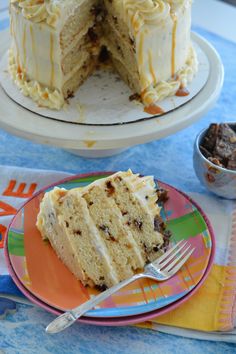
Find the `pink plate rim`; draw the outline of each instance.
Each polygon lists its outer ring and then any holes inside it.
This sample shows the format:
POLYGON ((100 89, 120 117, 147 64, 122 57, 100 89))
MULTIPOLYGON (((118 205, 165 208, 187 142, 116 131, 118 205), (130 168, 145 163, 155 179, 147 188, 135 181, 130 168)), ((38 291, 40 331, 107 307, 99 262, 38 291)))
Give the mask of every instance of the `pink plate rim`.
MULTIPOLYGON (((132 324, 136 324, 163 315, 168 312, 175 309, 188 300, 199 288, 204 282, 209 274, 213 264, 215 253, 215 248, 216 248, 214 231, 208 218, 202 209, 193 199, 183 192, 169 184, 163 182, 165 185, 169 186, 181 194, 193 204, 199 210, 207 225, 211 238, 212 244, 210 258, 204 274, 196 286, 187 294, 178 300, 162 308, 143 314, 112 318, 107 319, 105 318, 87 317, 85 316, 78 320, 78 322, 102 326, 122 326, 132 324)), ((62 312, 40 300, 27 289, 26 289, 17 276, 12 266, 8 251, 8 234, 12 224, 14 221, 19 211, 24 208, 27 203, 46 190, 56 185, 64 183, 74 179, 111 174, 116 173, 111 171, 106 171, 102 172, 94 172, 70 176, 49 185, 41 189, 25 202, 18 211, 11 221, 8 227, 4 244, 4 254, 9 272, 13 280, 22 293, 33 303, 46 310, 56 315, 60 315, 62 312)), ((156 179, 155 179, 155 181, 163 183, 156 179)))

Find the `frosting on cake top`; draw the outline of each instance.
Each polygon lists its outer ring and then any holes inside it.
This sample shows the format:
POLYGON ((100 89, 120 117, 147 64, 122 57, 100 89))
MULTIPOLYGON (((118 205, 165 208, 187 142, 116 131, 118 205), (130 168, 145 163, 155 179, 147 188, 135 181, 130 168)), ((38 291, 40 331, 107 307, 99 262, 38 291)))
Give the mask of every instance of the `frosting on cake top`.
POLYGON ((22 11, 23 16, 29 20, 36 23, 43 22, 47 23, 49 26, 53 27, 56 25, 57 21, 60 16, 60 9, 56 1, 42 0, 11 0, 11 3, 14 3, 19 6, 19 7, 22 11))
MULTIPOLYGON (((174 12, 176 7, 187 3, 191 3, 191 0, 120 0, 116 0, 118 5, 123 7, 123 10, 132 29, 136 32, 141 28, 144 23, 152 25, 159 23, 162 20, 172 11, 174 12)), ((62 14, 62 10, 71 7, 78 6, 86 0, 66 0, 68 1, 60 0, 11 0, 11 2, 17 5, 22 11, 24 17, 36 23, 43 22, 47 23, 50 27, 56 27, 58 20, 62 14)))

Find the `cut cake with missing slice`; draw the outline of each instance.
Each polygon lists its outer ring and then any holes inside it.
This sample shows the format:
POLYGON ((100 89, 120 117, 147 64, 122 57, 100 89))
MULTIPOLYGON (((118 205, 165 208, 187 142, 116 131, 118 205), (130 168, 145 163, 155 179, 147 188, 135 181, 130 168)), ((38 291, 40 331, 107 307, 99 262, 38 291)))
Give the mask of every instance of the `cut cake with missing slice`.
POLYGON ((40 206, 40 210, 37 220, 37 226, 43 238, 48 239, 60 259, 84 285, 95 286, 101 288, 110 287, 143 269, 145 264, 159 257, 163 250, 165 234, 165 226, 160 216, 160 208, 157 204, 158 198, 157 188, 152 177, 141 177, 137 174, 133 174, 130 170, 126 172, 119 172, 108 177, 94 182, 86 187, 68 190, 55 188, 45 194, 40 206))

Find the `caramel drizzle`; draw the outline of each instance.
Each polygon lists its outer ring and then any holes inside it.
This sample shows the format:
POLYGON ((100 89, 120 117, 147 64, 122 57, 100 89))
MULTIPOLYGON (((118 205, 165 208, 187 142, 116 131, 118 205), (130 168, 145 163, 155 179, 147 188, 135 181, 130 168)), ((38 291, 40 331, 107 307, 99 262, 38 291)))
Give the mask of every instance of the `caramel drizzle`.
POLYGON ((139 48, 138 59, 139 65, 142 66, 143 64, 143 49, 144 39, 144 35, 145 34, 141 33, 140 38, 139 48))
POLYGON ((175 75, 175 56, 176 42, 176 38, 177 22, 177 17, 174 15, 172 15, 173 22, 172 39, 172 48, 171 65, 171 72, 173 78, 175 75))
POLYGON ((25 71, 26 67, 26 24, 24 25, 23 36, 22 44, 23 52, 23 67, 25 71))
MULTIPOLYGON (((17 67, 20 67, 20 62, 19 57, 20 59, 19 53, 19 49, 16 36, 15 33, 14 25, 13 24, 12 28, 14 40, 15 45, 16 49, 16 56, 15 60, 16 60, 17 67)), ((17 18, 16 20, 16 27, 17 25, 17 18)))
POLYGON ((34 26, 30 25, 31 43, 32 41, 32 52, 34 57, 35 69, 35 77, 38 82, 38 76, 39 78, 38 71, 38 65, 36 51, 35 44, 35 40, 34 36, 33 27, 34 26))
POLYGON ((138 53, 138 60, 139 70, 141 81, 141 85, 144 86, 145 86, 146 83, 144 82, 145 78, 145 77, 142 72, 143 72, 143 64, 144 60, 143 55, 144 36, 144 33, 141 33, 140 35, 140 39, 138 53))
POLYGON ((55 74, 54 67, 54 43, 53 34, 51 34, 50 37, 50 57, 51 67, 51 71, 50 86, 53 87, 55 74))
POLYGON ((11 18, 10 21, 10 33, 13 37, 14 33, 13 26, 13 22, 11 18))
POLYGON ((151 49, 149 49, 148 54, 149 70, 151 74, 154 85, 156 85, 157 82, 155 72, 153 66, 153 61, 151 49))

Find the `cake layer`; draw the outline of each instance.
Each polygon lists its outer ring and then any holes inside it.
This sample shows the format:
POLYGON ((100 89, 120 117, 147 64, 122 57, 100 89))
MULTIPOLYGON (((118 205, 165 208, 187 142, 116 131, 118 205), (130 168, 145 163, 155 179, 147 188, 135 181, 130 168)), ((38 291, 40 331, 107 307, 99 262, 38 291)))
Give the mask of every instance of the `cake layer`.
POLYGON ((101 238, 104 242, 115 265, 120 280, 121 279, 126 279, 133 275, 133 269, 137 269, 136 255, 133 250, 131 243, 129 241, 130 236, 126 234, 122 221, 122 216, 119 210, 114 203, 107 198, 103 188, 95 185, 87 192, 83 193, 83 198, 85 198, 91 216, 96 226, 100 233, 101 238))
POLYGON ((78 2, 78 1, 74 2, 74 7, 73 11, 70 16, 66 17, 66 22, 62 28, 60 35, 60 45, 63 54, 75 39, 80 40, 88 31, 88 29, 94 25, 96 13, 92 10, 98 5, 98 0, 86 0, 78 2))
POLYGON ((85 60, 81 65, 76 71, 74 70, 68 74, 69 78, 64 84, 62 88, 62 92, 64 97, 66 98, 73 97, 74 93, 78 88, 90 75, 94 70, 95 68, 95 63, 93 59, 94 58, 87 54, 85 60))
MULTIPOLYGON (((130 40, 129 36, 125 36, 119 32, 119 28, 116 22, 112 17, 108 15, 105 22, 104 35, 105 33, 104 43, 111 55, 112 61, 121 64, 121 68, 117 65, 114 65, 119 74, 123 67, 128 74, 129 80, 124 81, 136 92, 140 94, 141 90, 138 69, 136 61, 135 52, 132 42, 130 40)), ((124 79, 123 75, 120 76, 124 79)))

